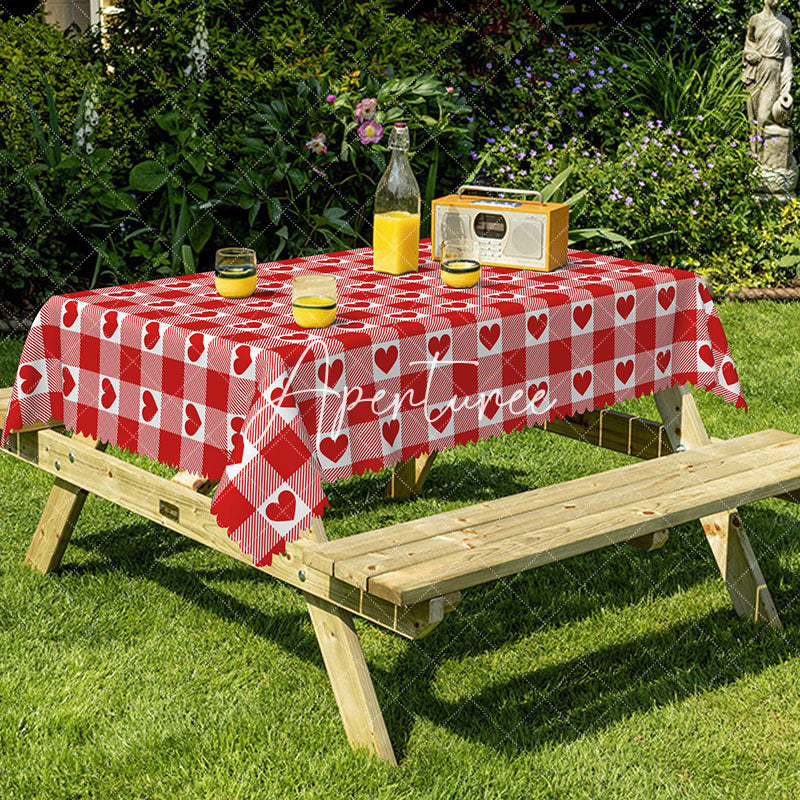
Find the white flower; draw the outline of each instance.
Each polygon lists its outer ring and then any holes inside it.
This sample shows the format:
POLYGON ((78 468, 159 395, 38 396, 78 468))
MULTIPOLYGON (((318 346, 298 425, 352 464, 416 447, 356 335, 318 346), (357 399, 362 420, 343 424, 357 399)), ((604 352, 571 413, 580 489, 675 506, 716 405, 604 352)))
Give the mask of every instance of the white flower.
POLYGON ((188 76, 195 70, 198 77, 201 81, 205 79, 209 51, 208 38, 208 31, 206 23, 206 15, 205 2, 200 2, 198 10, 198 16, 196 21, 194 34, 188 54, 189 62, 184 70, 184 74, 188 76))

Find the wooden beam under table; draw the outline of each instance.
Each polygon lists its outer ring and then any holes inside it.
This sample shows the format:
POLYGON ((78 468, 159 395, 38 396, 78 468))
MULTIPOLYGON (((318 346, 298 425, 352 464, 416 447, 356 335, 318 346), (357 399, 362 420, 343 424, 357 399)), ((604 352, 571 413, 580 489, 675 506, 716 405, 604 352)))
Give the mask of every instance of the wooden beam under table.
POLYGON ((424 484, 437 453, 434 451, 428 454, 423 454, 418 457, 399 462, 393 469, 390 481, 386 488, 386 494, 393 499, 403 500, 420 493, 424 484))
MULTIPOLYGON (((178 482, 161 477, 98 450, 92 441, 46 430, 12 434, 6 447, 7 452, 51 474, 65 484, 90 492, 251 566, 252 561, 217 523, 210 511, 211 499, 178 482)), ((317 596, 409 639, 417 638, 428 633, 460 600, 460 593, 451 593, 442 599, 406 607, 400 607, 369 595, 337 579, 302 565, 301 541, 288 545, 286 554, 274 558, 271 565, 256 568, 305 592, 317 596)), ((44 562, 37 559, 37 569, 44 562)))
MULTIPOLYGON (((737 510, 732 509, 700 519, 701 523, 723 579, 727 587, 736 611, 740 616, 764 623, 772 627, 781 628, 782 624, 737 510)), ((706 430, 690 390, 685 386, 675 386, 656 393, 655 400, 673 449, 691 449, 709 444, 711 440, 706 430)))
MULTIPOLYGON (((364 748, 396 767, 397 762, 365 658, 353 622, 352 616, 348 611, 314 595, 304 592, 308 610, 349 743, 355 749, 364 748)), ((322 543, 328 541, 322 520, 314 520, 311 530, 307 531, 306 536, 311 542, 322 543)))

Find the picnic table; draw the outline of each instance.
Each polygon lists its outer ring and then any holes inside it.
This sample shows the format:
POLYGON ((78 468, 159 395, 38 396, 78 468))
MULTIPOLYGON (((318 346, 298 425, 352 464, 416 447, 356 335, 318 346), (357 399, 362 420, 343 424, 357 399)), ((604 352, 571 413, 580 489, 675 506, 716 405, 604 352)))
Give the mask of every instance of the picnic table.
POLYGON ((57 568, 89 491, 302 590, 350 743, 397 763, 353 622, 356 614, 412 640, 427 634, 458 606, 463 590, 489 581, 623 541, 649 551, 665 544, 669 527, 699 518, 738 615, 778 627, 781 623, 736 506, 772 496, 800 500, 800 437, 772 429, 725 441, 709 439, 688 385, 705 388, 737 407, 746 408, 734 362, 709 291, 696 274, 571 250, 566 268, 550 274, 487 267, 475 288, 455 291, 443 285, 426 240, 420 243, 420 271, 396 277, 374 273, 369 248, 259 265, 259 289, 250 299, 230 300, 216 294, 213 272, 52 297, 42 308, 26 340, 14 385, 0 394, 4 450, 54 476, 53 487, 32 539, 26 560, 44 574, 57 568), (324 527, 324 482, 393 466, 387 493, 399 500, 420 492, 439 450, 531 426, 642 459, 621 468, 328 542, 324 527), (322 330, 302 330, 291 320, 291 277, 307 272, 335 273, 340 288, 336 324, 322 330), (180 469, 170 481, 106 453, 110 443, 180 469), (655 421, 620 413, 615 403, 653 393, 661 420, 655 421))

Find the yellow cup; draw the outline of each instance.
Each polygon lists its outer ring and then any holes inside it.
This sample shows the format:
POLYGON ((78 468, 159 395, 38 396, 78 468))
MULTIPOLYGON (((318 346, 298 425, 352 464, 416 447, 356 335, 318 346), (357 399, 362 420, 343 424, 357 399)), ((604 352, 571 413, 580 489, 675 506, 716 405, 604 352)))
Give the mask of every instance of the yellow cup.
POLYGON ((215 284, 217 291, 221 296, 229 298, 242 298, 251 296, 257 288, 256 255, 254 250, 247 248, 223 248, 216 252, 215 265, 215 284))
POLYGON ((442 281, 448 286, 452 288, 470 288, 476 285, 480 278, 481 272, 480 263, 477 261, 464 259, 456 259, 448 261, 442 261, 440 268, 440 273, 442 281))
POLYGON ((324 328, 334 323, 337 310, 337 293, 336 280, 335 276, 314 274, 297 276, 293 279, 292 294, 292 309, 294 319, 297 325, 306 328, 324 328))

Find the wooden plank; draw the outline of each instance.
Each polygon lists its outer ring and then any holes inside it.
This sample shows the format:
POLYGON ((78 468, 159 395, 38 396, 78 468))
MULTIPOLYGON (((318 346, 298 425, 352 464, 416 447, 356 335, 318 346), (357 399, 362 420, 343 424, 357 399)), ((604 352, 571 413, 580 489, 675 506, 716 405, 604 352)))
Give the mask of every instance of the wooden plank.
POLYGON ((183 470, 181 470, 173 476, 171 480, 176 483, 187 487, 196 492, 201 492, 205 491, 211 486, 212 482, 204 476, 183 470))
MULTIPOLYGON (((6 451, 70 484, 93 493, 168 528, 251 566, 252 558, 242 552, 237 543, 231 541, 210 512, 211 499, 188 488, 94 449, 84 442, 50 431, 38 431, 11 435, 6 451), (55 468, 55 461, 60 463, 60 471, 55 468), (71 451, 75 460, 68 459, 71 451)), ((299 543, 288 544, 286 554, 273 559, 272 564, 255 568, 297 588, 327 600, 409 639, 418 638, 430 629, 432 614, 428 603, 402 609, 369 595, 337 579, 304 566, 299 555, 299 543)), ((450 611, 458 605, 460 594, 451 592, 445 599, 445 610, 450 611)))
POLYGON ((420 493, 436 455, 436 451, 428 454, 423 454, 416 458, 411 458, 399 463, 394 467, 390 481, 386 488, 386 494, 394 499, 403 500, 420 493))
MULTIPOLYGON (((25 562, 43 574, 48 574, 58 568, 88 494, 85 490, 58 477, 55 481, 36 528, 26 555, 25 562)), ((105 450, 107 444, 84 437, 74 437, 88 446, 100 451, 105 450)))
MULTIPOLYGON (((451 554, 455 555, 484 546, 488 541, 511 536, 517 531, 534 530, 542 525, 542 519, 553 525, 603 510, 625 505, 634 497, 640 502, 666 493, 680 491, 687 485, 698 481, 729 477, 733 479, 744 469, 762 465, 764 448, 749 448, 733 439, 722 445, 713 445, 708 452, 668 456, 669 468, 658 460, 656 470, 646 463, 631 465, 600 474, 601 485, 594 493, 556 504, 548 504, 551 486, 532 491, 542 497, 542 507, 520 512, 514 496, 492 502, 495 518, 479 524, 467 514, 462 515, 468 520, 457 530, 438 535, 431 535, 403 547, 383 547, 378 551, 363 552, 350 558, 337 560, 334 569, 335 576, 365 590, 373 579, 382 574, 451 554), (651 473, 646 480, 637 480, 638 473, 651 473)), ((800 464, 800 437, 793 437, 797 444, 798 460, 800 464)), ((568 498, 570 481, 562 485, 568 498)))
MULTIPOLYGON (((309 593, 304 593, 308 610, 349 742, 354 749, 364 748, 396 767, 397 762, 364 655, 349 612, 309 593)), ((309 535, 315 542, 326 542, 327 537, 321 520, 315 520, 309 535)))
MULTIPOLYGON (((782 624, 758 563, 736 509, 731 507, 722 513, 701 518, 701 524, 736 611, 741 616, 763 622, 773 627, 781 628, 782 624)), ((689 450, 707 445, 709 438, 690 390, 685 386, 676 386, 655 394, 656 403, 674 449, 685 448, 689 450)), ((777 494, 783 494, 787 487, 783 487, 777 494)))
POLYGON ((729 477, 685 487, 679 492, 604 510, 572 521, 531 531, 523 528, 508 528, 502 538, 493 538, 470 551, 446 556, 370 578, 368 586, 370 593, 399 604, 410 604, 450 591, 462 589, 640 536, 731 508, 745 496, 749 502, 771 497, 785 485, 800 489, 800 446, 795 446, 791 458, 744 471, 735 482, 729 477))
MULTIPOLYGON (((328 574, 334 575, 334 565, 358 556, 400 548, 415 548, 426 540, 515 515, 530 513, 542 516, 563 511, 563 506, 596 496, 599 491, 608 491, 607 473, 598 473, 556 485, 532 490, 515 495, 511 498, 502 498, 446 512, 426 518, 397 524, 386 528, 349 537, 304 551, 303 558, 308 565, 328 574)), ((775 431, 763 431, 719 444, 720 449, 711 453, 698 453, 691 459, 680 459, 679 464, 698 465, 766 444, 794 439, 793 435, 775 431)), ((662 479, 664 471, 655 460, 625 467, 624 482, 617 485, 617 489, 627 494, 639 484, 662 479)))

